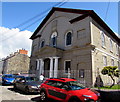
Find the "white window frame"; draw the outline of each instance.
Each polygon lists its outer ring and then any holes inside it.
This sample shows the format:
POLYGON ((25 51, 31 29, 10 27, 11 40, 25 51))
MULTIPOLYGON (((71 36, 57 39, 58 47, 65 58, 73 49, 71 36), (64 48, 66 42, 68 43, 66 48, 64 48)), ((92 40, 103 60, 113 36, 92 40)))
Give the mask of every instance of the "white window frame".
POLYGON ((119 53, 119 47, 116 43, 116 55, 120 54, 119 53))
POLYGON ((49 44, 53 46, 53 47, 57 46, 57 38, 58 34, 57 31, 54 31, 51 35, 50 39, 50 43, 52 44, 49 44), (54 46, 52 40, 54 38, 55 36, 55 41, 56 39, 55 44, 54 46))
POLYGON ((103 55, 103 66, 106 67, 107 65, 107 56, 105 55, 103 55))
POLYGON ((110 51, 113 52, 113 42, 111 38, 109 39, 110 45, 110 51))
POLYGON ((104 49, 106 45, 105 34, 103 31, 100 31, 101 37, 101 44, 104 49))
POLYGON ((113 58, 111 58, 111 66, 115 66, 115 62, 113 58))
POLYGON ((74 33, 70 30, 66 32, 65 37, 65 47, 71 46, 72 44, 73 38, 73 34, 71 33, 74 33), (66 41, 67 35, 70 31, 71 35, 71 44, 69 45, 66 44, 66 41))
MULTIPOLYGON (((46 40, 41 40, 40 44, 40 48, 43 48, 41 46, 43 41, 44 41, 44 45, 45 45, 45 41, 46 40)), ((43 47, 44 47, 45 46, 43 46, 43 47)))
POLYGON ((84 78, 85 76, 85 69, 79 69, 79 78, 84 78))
MULTIPOLYGON (((67 73, 69 72, 66 72, 66 62, 69 61, 70 61, 70 64, 71 64, 71 60, 65 60, 64 63, 64 72, 67 73)), ((70 69, 71 71, 71 68, 70 69)), ((70 66, 71 66, 71 65, 70 65, 70 66)))

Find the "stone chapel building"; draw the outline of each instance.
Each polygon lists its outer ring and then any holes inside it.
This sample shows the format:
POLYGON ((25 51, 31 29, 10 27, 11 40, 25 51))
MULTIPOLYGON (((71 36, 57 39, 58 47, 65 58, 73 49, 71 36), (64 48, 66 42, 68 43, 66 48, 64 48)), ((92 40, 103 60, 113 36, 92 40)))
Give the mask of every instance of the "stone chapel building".
POLYGON ((118 66, 120 69, 120 37, 116 35, 100 17, 92 10, 81 10, 77 9, 59 8, 53 8, 35 31, 31 37, 32 38, 29 38, 33 40, 32 45, 32 49, 30 65, 30 73, 33 73, 40 77, 40 74, 44 74, 44 76, 49 78, 54 77, 70 77, 78 79, 82 83, 86 85, 92 85, 96 82, 96 77, 100 74, 105 84, 109 83, 108 79, 105 80, 106 77, 101 75, 101 69, 105 66, 118 66))

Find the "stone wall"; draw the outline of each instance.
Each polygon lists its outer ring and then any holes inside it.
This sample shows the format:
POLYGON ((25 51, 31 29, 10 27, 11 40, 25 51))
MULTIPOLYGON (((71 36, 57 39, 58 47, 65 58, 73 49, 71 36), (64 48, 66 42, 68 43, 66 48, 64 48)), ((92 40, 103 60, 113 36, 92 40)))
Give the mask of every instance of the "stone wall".
POLYGON ((19 73, 28 73, 29 67, 30 59, 28 55, 24 54, 17 53, 16 55, 15 53, 15 55, 8 58, 3 61, 7 64, 4 64, 4 73, 16 74, 19 73))

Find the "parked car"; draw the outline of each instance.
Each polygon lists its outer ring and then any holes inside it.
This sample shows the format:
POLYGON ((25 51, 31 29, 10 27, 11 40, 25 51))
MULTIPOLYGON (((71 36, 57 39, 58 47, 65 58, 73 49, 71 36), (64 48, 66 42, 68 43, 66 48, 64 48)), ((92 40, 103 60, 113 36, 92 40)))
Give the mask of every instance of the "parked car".
POLYGON ((13 84, 13 83, 15 79, 15 75, 11 74, 4 74, 2 77, 2 85, 8 85, 13 84))
POLYGON ((2 83, 2 75, 0 75, 0 86, 2 83))
POLYGON ((53 78, 46 80, 42 85, 41 83, 40 90, 40 94, 41 98, 40 96, 41 101, 48 102, 46 100, 48 99, 46 98, 51 98, 55 100, 57 100, 63 102, 99 102, 100 94, 96 91, 94 91, 89 88, 84 87, 84 86, 77 82, 78 81, 74 79, 64 78, 54 78, 52 79, 53 78))
POLYGON ((17 76, 14 84, 14 89, 18 89, 23 91, 27 93, 35 92, 39 92, 39 88, 41 84, 41 82, 37 79, 39 78, 28 76, 17 76))

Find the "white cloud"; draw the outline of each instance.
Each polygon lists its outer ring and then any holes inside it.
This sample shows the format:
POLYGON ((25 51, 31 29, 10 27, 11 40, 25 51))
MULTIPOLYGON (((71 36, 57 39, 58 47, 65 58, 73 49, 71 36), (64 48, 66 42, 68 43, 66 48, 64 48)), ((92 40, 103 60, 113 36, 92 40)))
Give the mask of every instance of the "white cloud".
POLYGON ((8 56, 9 56, 9 54, 16 52, 18 50, 23 48, 29 51, 28 55, 30 56, 31 50, 32 41, 29 39, 30 37, 33 33, 29 31, 25 30, 26 31, 21 31, 17 28, 9 29, 10 28, 0 27, 0 58, 2 58, 8 56))

